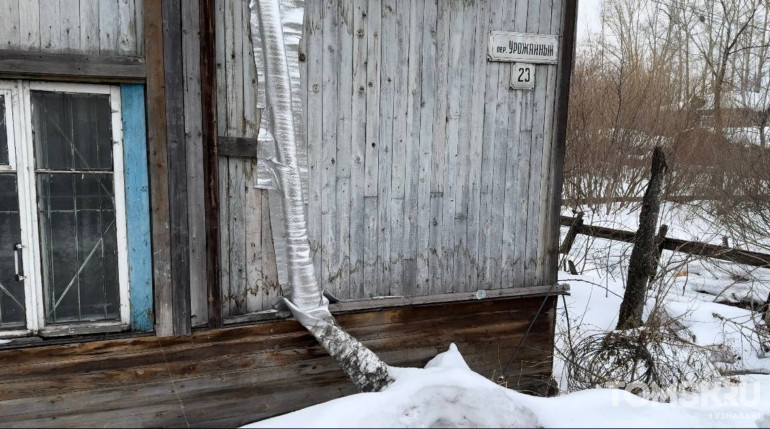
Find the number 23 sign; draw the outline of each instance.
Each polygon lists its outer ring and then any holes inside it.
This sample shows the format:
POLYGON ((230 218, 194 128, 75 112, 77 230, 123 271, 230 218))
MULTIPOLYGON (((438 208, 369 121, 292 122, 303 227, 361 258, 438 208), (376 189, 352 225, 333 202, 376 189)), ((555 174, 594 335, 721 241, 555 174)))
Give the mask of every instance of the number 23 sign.
POLYGON ((512 66, 510 84, 510 89, 526 90, 530 90, 534 89, 535 71, 535 65, 526 63, 513 63, 512 66))

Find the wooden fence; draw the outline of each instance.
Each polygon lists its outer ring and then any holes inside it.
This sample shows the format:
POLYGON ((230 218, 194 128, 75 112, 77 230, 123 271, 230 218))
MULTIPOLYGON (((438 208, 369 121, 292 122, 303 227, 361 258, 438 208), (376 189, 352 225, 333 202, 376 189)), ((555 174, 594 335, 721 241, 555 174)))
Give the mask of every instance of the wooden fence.
MULTIPOLYGON (((664 237, 659 239, 659 249, 679 252, 737 263, 766 268, 770 268, 770 254, 762 253, 693 241, 664 237)), ((568 253, 577 234, 581 234, 604 239, 633 243, 635 239, 635 232, 583 224, 582 217, 575 217, 561 216, 560 222, 562 226, 569 226, 570 230, 565 238, 560 249, 560 253, 568 253)))

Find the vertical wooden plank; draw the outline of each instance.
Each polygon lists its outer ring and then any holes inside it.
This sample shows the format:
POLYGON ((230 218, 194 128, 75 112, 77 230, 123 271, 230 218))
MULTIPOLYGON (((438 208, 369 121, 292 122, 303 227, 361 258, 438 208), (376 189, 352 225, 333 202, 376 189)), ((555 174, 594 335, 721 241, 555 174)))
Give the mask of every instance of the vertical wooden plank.
POLYGON ((124 169, 127 231, 131 314, 131 328, 135 331, 149 331, 153 330, 152 261, 149 194, 149 184, 147 170, 147 140, 146 136, 144 87, 140 84, 121 84, 121 93, 123 132, 124 169))
POLYGON ((220 302, 219 311, 221 312, 223 320, 230 315, 229 308, 229 300, 225 298, 229 294, 230 280, 230 228, 229 223, 230 195, 230 188, 229 161, 228 157, 219 157, 218 161, 219 181, 218 185, 219 203, 219 217, 218 221, 219 225, 220 271, 220 302))
POLYGON ((142 15, 143 7, 143 2, 146 0, 134 0, 134 6, 136 29, 135 37, 136 43, 136 55, 142 56, 144 52, 144 31, 142 15))
MULTIPOLYGON (((91 54, 97 54, 99 51, 99 0, 80 0, 79 16, 80 28, 80 47, 81 51, 91 54)), ((143 16, 142 21, 146 24, 146 17, 143 16)), ((148 11, 143 8, 143 15, 148 11)), ((145 33, 142 38, 148 38, 145 33)))
POLYGON ((164 67, 163 21, 160 1, 147 0, 144 5, 143 19, 147 44, 146 54, 147 78, 147 116, 150 120, 147 125, 150 176, 153 180, 150 184, 152 233, 153 276, 155 306, 155 330, 158 336, 170 336, 174 334, 172 318, 173 314, 172 301, 170 241, 168 196, 169 191, 167 174, 168 166, 166 135, 166 108, 164 86, 165 82, 164 67))
MULTIPOLYGON (((262 249, 262 191, 256 188, 256 162, 252 159, 243 159, 243 166, 245 193, 244 197, 245 259, 246 274, 245 285, 246 304, 245 312, 253 312, 269 308, 269 302, 264 299, 262 275, 263 254, 262 249)), ((248 2, 241 2, 243 24, 242 45, 244 84, 244 124, 243 137, 257 138, 260 117, 260 113, 257 108, 257 74, 250 28, 250 10, 248 2)))
MULTIPOLYGON (((224 321, 226 304, 224 296, 229 287, 230 277, 230 262, 229 255, 230 251, 229 228, 229 183, 229 162, 227 157, 218 157, 217 162, 219 175, 218 179, 219 211, 218 215, 219 235, 219 262, 220 266, 219 287, 214 298, 220 301, 215 311, 220 312, 224 321)), ((215 0, 215 19, 216 73, 217 95, 216 99, 217 105, 217 135, 227 135, 228 122, 227 116, 230 109, 227 95, 228 87, 227 82, 228 66, 225 34, 227 30, 226 9, 227 0, 215 0)), ((209 310, 212 313, 212 305, 209 310)))
POLYGON ((322 287, 335 295, 339 294, 339 277, 337 271, 337 253, 339 240, 335 226, 337 221, 336 190, 337 123, 338 99, 339 48, 337 27, 339 23, 338 0, 328 0, 323 2, 322 18, 323 46, 322 115, 321 159, 319 164, 321 185, 322 243, 321 256, 322 260, 320 278, 322 287))
POLYGON ((365 296, 376 296, 379 290, 378 277, 378 230, 376 217, 378 200, 379 159, 380 131, 380 87, 381 33, 382 0, 369 0, 367 13, 368 25, 366 33, 367 45, 366 134, 365 171, 364 193, 365 197, 364 209, 365 213, 364 268, 364 282, 366 287, 365 296))
POLYGON ((321 2, 307 2, 306 6, 303 38, 307 38, 307 50, 308 66, 307 81, 308 89, 307 93, 306 128, 306 134, 308 149, 309 189, 308 214, 308 232, 315 271, 320 281, 323 285, 322 270, 322 202, 321 198, 322 186, 321 176, 322 172, 323 104, 322 82, 323 74, 323 47, 322 6, 321 2))
POLYGON ((40 7, 40 28, 41 50, 45 52, 57 53, 60 52, 62 43, 61 32, 61 27, 62 19, 59 6, 59 2, 54 0, 46 2, 40 7))
MULTIPOLYGON (((511 287, 523 280, 520 276, 516 277, 515 273, 523 273, 524 262, 523 258, 526 241, 526 225, 516 223, 526 219, 526 188, 520 188, 524 182, 522 178, 526 177, 528 168, 527 162, 529 147, 522 142, 521 121, 524 114, 523 100, 526 95, 521 91, 508 90, 508 104, 505 109, 509 117, 506 141, 506 151, 509 155, 509 162, 501 174, 504 178, 505 188, 503 199, 504 203, 501 220, 503 233, 500 282, 502 287, 511 287)), ((522 32, 526 31, 526 23, 528 12, 528 5, 527 0, 520 0, 510 7, 515 8, 515 15, 507 17, 506 25, 514 31, 522 32)), ((512 70, 510 66, 506 68, 507 76, 504 86, 508 87, 512 70)))
POLYGON ((483 174, 482 163, 484 156, 485 90, 487 73, 486 48, 489 31, 490 13, 497 13, 489 8, 489 0, 479 0, 476 4, 476 16, 472 78, 471 101, 470 135, 469 139, 470 147, 469 154, 470 158, 468 183, 470 199, 469 204, 467 228, 467 248, 469 263, 467 278, 469 291, 483 288, 482 280, 481 263, 478 259, 481 230, 483 226, 480 221, 481 182, 483 174))
POLYGON ((181 0, 168 0, 162 3, 165 82, 167 152, 168 160, 169 212, 171 263, 171 277, 173 316, 172 322, 174 335, 189 335, 191 331, 190 294, 189 234, 186 154, 184 112, 184 72, 182 56, 182 45, 181 0))
POLYGON ((80 16, 79 18, 80 9, 79 0, 59 0, 59 8, 61 16, 61 25, 60 29, 61 49, 64 52, 69 52, 80 51, 80 16))
POLYGON ((418 282, 418 230, 424 226, 418 224, 420 162, 421 104, 422 100, 422 61, 424 0, 413 0, 408 3, 408 28, 409 38, 407 51, 408 69, 406 80, 408 82, 407 93, 406 135, 404 157, 404 178, 405 182, 403 215, 404 223, 402 241, 403 265, 402 282, 404 295, 413 296, 421 294, 421 286, 418 282))
MULTIPOLYGON (((549 169, 553 137, 553 114, 555 95, 555 81, 556 65, 543 66, 542 79, 543 77, 545 85, 542 102, 543 116, 542 125, 543 129, 542 140, 542 151, 539 156, 540 160, 539 174, 538 178, 539 186, 537 205, 537 227, 534 232, 533 237, 534 244, 533 249, 535 263, 534 276, 534 284, 544 284, 545 250, 545 235, 547 218, 549 185, 549 169)), ((558 34, 561 17, 560 1, 548 0, 543 7, 547 7, 546 11, 541 10, 540 17, 539 32, 543 34, 558 34)))
POLYGON ((335 254, 332 271, 338 275, 337 284, 338 296, 343 299, 349 299, 351 294, 350 289, 350 248, 351 188, 352 122, 353 70, 354 6, 353 0, 340 0, 338 7, 339 20, 338 27, 339 74, 337 103, 338 109, 337 113, 336 184, 335 196, 336 200, 336 221, 337 248, 333 250, 335 254))
MULTIPOLYGON (((228 229, 226 246, 228 255, 228 282, 223 284, 223 309, 225 317, 237 314, 241 306, 242 294, 245 283, 245 233, 243 221, 244 209, 243 158, 230 158, 227 170, 223 170, 223 177, 227 176, 227 216, 221 227, 228 229)), ((226 126, 225 135, 233 137, 241 136, 244 128, 243 73, 243 20, 241 2, 234 0, 224 0, 224 43, 225 81, 226 89, 223 96, 226 100, 225 120, 226 126)))
POLYGON ((115 53, 117 51, 118 43, 119 17, 119 13, 118 0, 98 0, 99 20, 99 49, 100 53, 105 54, 115 53))
POLYGON ((455 292, 457 287, 454 269, 454 262, 456 254, 455 207, 458 164, 458 146, 461 106, 460 90, 463 85, 461 71, 461 47, 463 35, 463 2, 451 2, 447 7, 449 18, 449 60, 447 88, 446 141, 443 166, 446 171, 442 174, 444 178, 443 197, 442 206, 441 243, 443 264, 441 292, 446 293, 455 292))
POLYGON ((409 80, 409 60, 408 56, 410 44, 410 0, 396 0, 395 7, 395 29, 394 40, 388 42, 395 47, 395 52, 393 78, 393 103, 391 189, 390 212, 390 233, 389 237, 390 245, 390 288, 389 295, 403 295, 404 246, 406 178, 406 170, 407 118, 409 102, 408 98, 409 80))
MULTIPOLYGON (((528 194, 529 188, 529 174, 531 158, 531 147, 533 143, 533 109, 534 91, 515 91, 516 94, 514 104, 521 112, 515 117, 518 121, 518 153, 514 188, 515 190, 511 204, 518 204, 519 210, 512 213, 516 244, 513 251, 512 266, 508 265, 505 272, 506 278, 505 287, 519 286, 524 287, 528 280, 526 276, 527 259, 526 258, 528 213, 530 195, 528 194)), ((536 31, 539 11, 538 5, 539 1, 531 0, 519 0, 517 4, 517 19, 515 23, 515 28, 522 32, 536 31), (519 13, 520 10, 526 10, 526 13, 519 13)))
MULTIPOLYGON (((537 212, 537 207, 539 202, 541 161, 543 146, 542 135, 543 129, 541 125, 544 119, 543 105, 541 101, 544 96, 546 76, 544 66, 536 66, 536 82, 542 82, 532 91, 528 91, 525 95, 525 108, 521 128, 524 139, 523 144, 528 146, 527 185, 521 189, 526 189, 527 201, 527 215, 526 226, 520 231, 525 233, 523 260, 524 274, 520 281, 525 287, 533 285, 535 279, 537 235, 539 216, 537 212)), ((527 32, 538 32, 540 25, 540 13, 547 13, 550 20, 550 11, 540 7, 548 0, 539 1, 530 0, 527 21, 527 32)))
POLYGON ((272 232, 271 219, 268 207, 268 193, 261 190, 262 198, 262 238, 263 260, 262 280, 265 306, 269 305, 272 300, 280 296, 280 287, 278 281, 278 273, 276 263, 275 251, 272 239, 273 235, 272 232))
POLYGON ((577 9, 577 1, 569 0, 562 0, 561 5, 561 15, 559 57, 559 62, 556 75, 556 93, 554 123, 553 146, 550 158, 548 219, 545 242, 547 246, 544 277, 543 281, 547 284, 554 284, 557 280, 559 226, 559 219, 561 204, 564 158, 567 122, 567 113, 571 73, 573 65, 576 33, 577 9))
POLYGON ((252 182, 256 175, 256 162, 249 160, 249 164, 244 167, 248 169, 246 173, 246 188, 245 203, 246 217, 245 221, 246 237, 246 312, 254 312, 269 308, 269 303, 264 299, 265 295, 263 288, 263 278, 262 223, 262 191, 256 188, 252 182))
POLYGON ((418 229, 417 234, 417 270, 416 279, 417 289, 414 293, 418 295, 425 295, 429 293, 431 285, 431 273, 429 269, 429 261, 434 260, 430 247, 431 241, 432 222, 431 215, 431 204, 432 196, 431 192, 433 137, 433 122, 434 118, 436 69, 435 65, 436 47, 437 3, 433 1, 424 1, 422 51, 420 64, 421 72, 420 124, 419 137, 419 158, 417 216, 418 229))
POLYGON ((366 136, 367 98, 367 41, 366 37, 368 24, 366 16, 368 2, 355 0, 353 14, 353 45, 352 82, 353 88, 351 118, 351 174, 350 243, 350 298, 363 298, 365 286, 364 275, 364 241, 365 235, 364 221, 365 215, 364 206, 365 184, 365 159, 367 143, 366 136))
MULTIPOLYGON (((121 54, 135 54, 137 50, 136 35, 137 35, 136 26, 136 13, 134 0, 118 0, 118 15, 117 44, 117 52, 121 54)), ((195 10, 196 14, 198 10, 197 4, 195 10)), ((198 56, 186 58, 200 58, 198 56)), ((196 29, 194 36, 198 34, 196 29)), ((197 3, 195 0, 191 3, 197 3)), ((198 16, 196 15, 196 24, 198 16)), ((197 23, 195 27, 197 30, 197 23)))
POLYGON ((377 217, 378 239, 378 262, 377 296, 383 296, 389 295, 392 282, 390 249, 391 243, 391 212, 393 141, 394 85, 397 68, 396 62, 395 25, 396 0, 383 0, 381 11, 381 33, 382 55, 380 79, 380 117, 379 128, 380 142, 378 146, 378 212, 377 217))
POLYGON ((231 158, 229 162, 228 179, 229 187, 228 200, 230 248, 230 281, 229 288, 225 290, 225 308, 229 308, 228 315, 232 316, 245 313, 246 301, 246 232, 244 219, 246 215, 245 207, 246 191, 245 177, 243 169, 244 165, 244 160, 240 158, 231 158))
POLYGON ((449 49, 449 8, 444 4, 437 1, 436 45, 435 66, 436 70, 435 87, 435 104, 433 122, 433 138, 431 167, 430 212, 429 260, 430 280, 430 294, 440 293, 443 289, 443 273, 446 262, 442 240, 444 185, 444 176, 447 129, 446 131, 447 120, 449 49))
POLYGON ((23 49, 34 51, 40 50, 40 5, 39 0, 19 0, 19 29, 20 35, 19 46, 23 49))
MULTIPOLYGON (((483 127, 482 144, 481 175, 479 195, 479 226, 480 230, 478 256, 479 274, 481 286, 485 289, 492 288, 494 283, 494 273, 500 269, 500 260, 493 257, 494 242, 500 237, 492 235, 492 227, 494 220, 492 210, 494 203, 494 169, 498 161, 495 157, 499 152, 497 145, 497 131, 495 126, 497 119, 497 97, 499 81, 499 74, 503 73, 504 64, 497 62, 485 62, 485 78, 483 127)), ((501 28, 507 3, 502 0, 490 0, 488 21, 490 29, 501 28)))
MULTIPOLYGON (((206 253, 206 215, 204 199, 205 185, 203 166, 204 162, 202 134, 203 118, 202 114, 201 73, 200 9, 198 0, 181 3, 182 23, 182 46, 184 62, 184 122, 186 149, 186 162, 189 216, 188 215, 189 242, 191 314, 192 326, 200 326, 208 324, 208 303, 206 253)), ((120 39, 122 45, 131 33, 135 34, 135 28, 128 30, 121 28, 120 39)), ((133 17, 135 11, 122 7, 125 0, 121 0, 121 21, 125 20, 124 15, 129 13, 133 17)), ((136 49, 135 44, 131 46, 119 46, 123 51, 136 49)))
POLYGON ((0 0, 0 49, 6 49, 10 50, 19 48, 20 38, 20 19, 19 0, 0 0))
MULTIPOLYGON (((503 253, 503 239, 515 242, 515 238, 510 235, 504 236, 504 213, 505 203, 506 169, 516 158, 511 159, 508 155, 514 156, 509 150, 509 126, 511 99, 511 95, 509 90, 510 66, 506 65, 500 69, 496 85, 497 93, 495 99, 497 104, 494 128, 496 140, 492 174, 492 183, 491 226, 489 239, 491 245, 488 257, 498 262, 491 272, 492 279, 491 288, 501 288, 503 283, 502 274, 511 262, 511 258, 503 253)), ((521 13, 514 2, 504 3, 505 11, 501 24, 501 28, 508 29, 513 28, 514 15, 517 17, 526 16, 526 12, 521 13)))
POLYGON ((468 275, 471 263, 468 242, 468 222, 469 214, 470 188, 469 184, 471 159, 471 144, 470 137, 472 125, 471 119, 472 113, 472 95, 471 91, 474 79, 473 70, 475 53, 476 21, 476 9, 479 3, 466 3, 461 15, 462 21, 462 34, 460 42, 460 56, 459 63, 455 66, 460 68, 459 115, 459 126, 456 156, 457 174, 455 189, 454 216, 455 248, 453 281, 456 285, 456 291, 466 291, 470 289, 468 282, 468 275))
POLYGON ((214 0, 200 0, 200 29, 202 113, 202 125, 203 165, 205 186, 204 203, 206 214, 205 222, 206 230, 206 272, 208 315, 208 324, 210 328, 217 328, 222 326, 220 269, 219 258, 220 249, 219 242, 219 186, 217 138, 218 134, 217 129, 218 120, 217 95, 215 13, 216 6, 214 0))

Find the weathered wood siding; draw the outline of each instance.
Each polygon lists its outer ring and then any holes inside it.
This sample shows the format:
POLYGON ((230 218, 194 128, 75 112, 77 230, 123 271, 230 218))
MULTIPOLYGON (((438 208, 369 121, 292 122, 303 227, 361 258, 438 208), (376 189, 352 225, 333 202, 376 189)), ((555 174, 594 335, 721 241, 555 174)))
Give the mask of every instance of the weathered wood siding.
MULTIPOLYGON (((256 159, 241 157, 219 157, 220 201, 220 251, 223 316, 226 318, 271 308, 270 299, 278 294, 278 283, 270 222, 267 191, 256 189, 256 159)), ((218 129, 219 136, 257 138, 260 113, 256 107, 257 99, 257 78, 249 27, 250 10, 246 0, 216 0, 216 28, 218 129)))
MULTIPOLYGON (((488 33, 492 30, 560 34, 563 0, 356 0, 306 1, 301 68, 309 167, 308 225, 316 269, 325 289, 343 299, 391 295, 428 295, 460 291, 541 285, 553 281, 547 256, 558 245, 548 232, 553 192, 553 139, 557 65, 536 65, 535 91, 510 91, 511 63, 487 62, 488 33)), ((220 158, 222 280, 226 316, 269 308, 269 298, 277 293, 272 237, 265 192, 253 189, 255 169, 253 158, 220 158)), ((255 138, 259 114, 254 108, 255 80, 246 1, 218 0, 217 30, 219 119, 220 136, 255 138)))
MULTIPOLYGON (((292 319, 258 325, 196 332, 188 337, 146 337, 0 351, 0 421, 4 427, 232 427, 288 412, 355 392, 353 384, 347 380, 336 364, 305 329, 292 319)), ((470 367, 486 377, 499 376, 543 301, 543 297, 489 300, 337 313, 337 319, 344 328, 381 356, 389 364, 399 366, 421 366, 454 341, 470 367)), ((542 386, 542 381, 550 377, 556 297, 550 297, 533 330, 529 333, 511 366, 508 379, 509 387, 525 390, 542 386)))
POLYGON ((143 0, 2 0, 0 4, 0 50, 36 51, 50 53, 67 53, 94 54, 114 56, 142 56, 144 51, 142 8, 143 0))
POLYGON ((550 198, 548 191, 553 142, 553 125, 557 65, 537 65, 534 91, 510 91, 511 64, 486 61, 489 30, 550 34, 560 34, 562 0, 371 0, 365 1, 331 0, 307 3, 304 38, 307 62, 306 126, 310 158, 309 228, 317 269, 325 288, 344 299, 385 295, 420 295, 493 288, 535 286, 546 281, 545 255, 556 243, 545 242, 550 198))

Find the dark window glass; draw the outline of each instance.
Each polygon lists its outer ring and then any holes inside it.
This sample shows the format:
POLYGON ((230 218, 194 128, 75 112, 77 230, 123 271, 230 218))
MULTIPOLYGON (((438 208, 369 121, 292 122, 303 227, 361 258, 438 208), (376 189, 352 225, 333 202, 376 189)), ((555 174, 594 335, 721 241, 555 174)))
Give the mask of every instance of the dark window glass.
POLYGON ((0 94, 0 165, 9 165, 9 156, 8 143, 6 121, 6 114, 5 97, 0 94))
POLYGON ((33 130, 35 145, 36 169, 75 171, 79 170, 96 171, 111 171, 113 167, 112 154, 111 112, 108 95, 96 94, 74 94, 32 91, 31 96, 33 115, 33 130))
MULTIPOLYGON (((25 327, 25 296, 24 283, 15 279, 16 271, 14 249, 14 245, 21 242, 21 234, 16 173, 1 173, 0 178, 0 329, 16 329, 25 327)), ((21 255, 19 254, 19 272, 23 272, 23 266, 21 266, 21 255)))
POLYGON ((107 95, 93 95, 33 92, 32 99, 39 223, 46 323, 112 320, 119 319, 119 291, 117 247, 112 167, 112 136, 109 100, 107 95))

